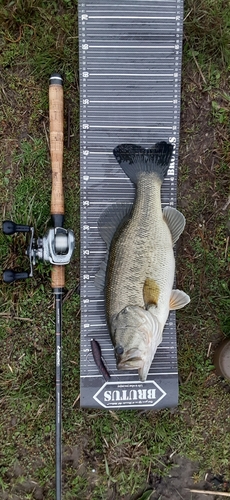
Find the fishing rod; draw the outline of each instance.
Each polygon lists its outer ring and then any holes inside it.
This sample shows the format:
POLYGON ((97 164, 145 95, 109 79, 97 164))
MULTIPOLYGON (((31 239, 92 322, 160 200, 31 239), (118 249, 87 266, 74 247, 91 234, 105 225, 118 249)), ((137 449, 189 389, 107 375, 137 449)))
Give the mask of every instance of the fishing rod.
POLYGON ((33 276, 33 266, 39 260, 52 263, 51 278, 51 285, 55 300, 55 322, 56 344, 55 358, 56 384, 55 415, 55 466, 56 488, 56 500, 61 500, 62 452, 61 440, 62 424, 62 416, 61 414, 62 404, 62 296, 64 291, 65 281, 65 267, 70 261, 75 245, 75 238, 72 230, 63 228, 64 220, 64 197, 62 177, 63 161, 63 125, 64 121, 63 116, 64 101, 63 96, 63 81, 61 75, 54 73, 49 80, 49 116, 50 138, 50 148, 52 179, 51 206, 51 218, 53 227, 49 229, 43 238, 34 239, 34 228, 27 225, 19 225, 9 220, 3 222, 2 229, 5 234, 10 235, 19 232, 23 232, 30 233, 30 241, 26 253, 30 261, 30 271, 16 272, 11 269, 5 270, 3 274, 3 280, 8 283, 23 279, 28 278, 33 276))

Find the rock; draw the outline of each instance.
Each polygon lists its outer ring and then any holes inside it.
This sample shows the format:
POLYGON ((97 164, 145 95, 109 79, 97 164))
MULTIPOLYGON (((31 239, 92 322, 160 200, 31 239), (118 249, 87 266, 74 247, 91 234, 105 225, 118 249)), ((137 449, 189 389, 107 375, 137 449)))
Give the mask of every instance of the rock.
POLYGON ((8 500, 9 498, 8 493, 4 491, 0 491, 0 500, 8 500))
POLYGON ((15 427, 17 422, 17 420, 16 416, 12 416, 10 422, 10 427, 15 427))
POLYGON ((15 478, 22 476, 23 476, 23 470, 19 463, 16 461, 14 464, 13 469, 13 473, 14 477, 17 477, 15 478))
POLYGON ((18 482, 13 488, 13 492, 18 493, 31 493, 34 489, 36 487, 36 483, 34 481, 26 480, 20 483, 18 482))
POLYGON ((43 488, 39 486, 38 485, 35 489, 34 493, 33 494, 34 499, 37 500, 43 500, 43 488))

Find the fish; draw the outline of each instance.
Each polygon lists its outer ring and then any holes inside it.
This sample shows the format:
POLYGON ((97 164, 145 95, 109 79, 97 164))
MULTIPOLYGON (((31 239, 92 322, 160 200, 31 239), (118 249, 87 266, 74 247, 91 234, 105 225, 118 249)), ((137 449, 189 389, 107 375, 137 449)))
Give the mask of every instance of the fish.
POLYGON ((106 318, 113 345, 118 370, 137 370, 141 381, 146 381, 149 371, 157 349, 162 341, 164 328, 170 311, 179 309, 190 303, 190 298, 185 292, 173 288, 175 273, 175 265, 174 246, 184 229, 185 225, 185 218, 181 212, 170 206, 166 206, 162 211, 161 199, 161 186, 168 170, 173 152, 173 145, 162 140, 149 149, 133 144, 121 144, 114 148, 113 153, 118 163, 125 173, 136 186, 135 200, 133 204, 116 203, 106 209, 99 218, 98 225, 100 234, 107 246, 107 254, 95 278, 95 284, 99 289, 104 289, 105 297, 106 318))

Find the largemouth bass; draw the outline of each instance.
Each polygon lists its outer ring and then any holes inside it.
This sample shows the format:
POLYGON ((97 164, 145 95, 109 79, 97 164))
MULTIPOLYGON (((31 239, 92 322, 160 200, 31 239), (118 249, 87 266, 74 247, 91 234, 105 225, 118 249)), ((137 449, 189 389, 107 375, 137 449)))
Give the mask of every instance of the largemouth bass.
POLYGON ((190 297, 182 291, 173 289, 173 285, 175 270, 175 261, 173 247, 185 227, 185 218, 180 212, 171 207, 161 208, 161 187, 163 180, 167 173, 171 158, 173 149, 172 145, 165 142, 160 142, 150 149, 130 144, 123 144, 116 147, 113 152, 116 159, 126 174, 136 185, 136 196, 133 206, 116 204, 109 207, 102 215, 99 221, 100 234, 106 243, 108 248, 107 259, 103 262, 96 279, 96 284, 102 288, 105 284, 106 312, 108 325, 115 351, 117 369, 128 370, 138 369, 140 381, 145 381, 158 346, 162 341, 163 330, 170 310, 180 309, 190 302, 190 297))

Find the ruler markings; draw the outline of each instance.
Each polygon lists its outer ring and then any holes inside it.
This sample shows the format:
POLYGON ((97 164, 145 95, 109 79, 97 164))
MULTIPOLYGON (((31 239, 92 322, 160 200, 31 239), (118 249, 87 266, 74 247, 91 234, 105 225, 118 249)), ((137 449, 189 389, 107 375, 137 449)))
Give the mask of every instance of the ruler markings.
MULTIPOLYGON (((152 78, 146 78, 146 79, 141 81, 141 84, 140 81, 136 78, 135 78, 132 83, 132 86, 135 86, 134 82, 138 80, 140 87, 143 82, 148 82, 152 84, 153 81, 154 83, 154 79, 152 78)), ((123 82, 125 82, 126 81, 126 86, 129 87, 130 87, 130 83, 129 82, 127 86, 127 81, 128 80, 123 80, 119 79, 119 85, 115 80, 114 85, 115 86, 120 85, 118 86, 123 86, 123 82), (121 83, 122 81, 122 85, 121 83)), ((94 84, 97 85, 95 82, 100 81, 99 78, 94 78, 93 82, 91 81, 89 81, 88 86, 91 87, 92 85, 92 88, 94 84)), ((160 86, 161 80, 159 80, 159 74, 157 83, 155 80, 155 86, 158 87, 160 86)), ((169 83, 172 84, 173 78, 172 80, 167 80, 163 82, 169 87, 169 83)), ((112 85, 107 83, 106 87, 107 86, 108 88, 108 84, 110 86, 112 85)), ((98 85, 100 85, 99 83, 98 85)))
MULTIPOLYGON (((89 49, 92 48, 104 48, 102 49, 109 48, 117 49, 124 48, 130 48, 135 49, 136 47, 136 45, 121 45, 108 45, 102 44, 104 45, 89 45, 89 49)), ((153 45, 143 46, 142 44, 142 48, 149 48, 153 49, 157 48, 157 49, 161 48, 163 49, 167 48, 174 49, 175 47, 175 45, 163 45, 159 46, 153 45)))
MULTIPOLYGON (((120 27, 121 28, 116 28, 112 26, 109 28, 104 28, 104 27, 103 23, 100 28, 95 28, 91 27, 91 35, 92 37, 97 36, 97 31, 101 32, 102 26, 103 28, 103 32, 105 32, 105 36, 107 31, 111 34, 113 32, 117 32, 121 33, 127 31, 127 27, 129 29, 129 33, 136 33, 136 27, 135 29, 128 26, 133 26, 133 24, 131 23, 125 23, 124 28, 120 27)), ((145 27, 140 27, 139 29, 139 33, 143 33, 143 34, 151 32, 155 33, 158 31, 162 32, 162 27, 158 29, 158 28, 149 29, 147 25, 145 29, 145 27)), ((168 28, 163 28, 163 32, 164 31, 168 32, 168 28)), ((171 25, 169 22, 166 26, 170 27, 171 25)), ((144 35, 147 36, 153 36, 151 35, 144 35)), ((165 22, 164 25, 165 26, 165 22)))
MULTIPOLYGON (((125 61, 121 60, 118 62, 114 62, 110 61, 109 65, 104 63, 105 62, 100 62, 100 69, 106 70, 115 69, 116 69, 116 64, 120 70, 124 68, 126 69, 127 64, 128 64, 131 70, 135 70, 140 71, 140 68, 133 68, 133 66, 137 66, 138 65, 142 66, 145 71, 149 68, 149 61, 145 62, 144 58, 141 62, 141 57, 139 63, 136 59, 133 63, 128 63, 127 58, 123 58, 124 60, 125 61)), ((166 62, 159 62, 159 61, 155 63, 153 61, 151 64, 151 71, 164 71, 166 66, 168 70, 172 70, 173 66, 171 59, 166 62)), ((89 60, 88 69, 95 71, 98 67, 98 62, 94 59, 91 63, 89 60)), ((90 75, 92 76, 92 74, 90 71, 90 75)))
MULTIPOLYGON (((137 6, 142 3, 142 2, 147 4, 148 2, 152 4, 152 0, 131 0, 130 3, 123 4, 119 4, 113 3, 113 7, 120 7, 127 6, 133 9, 135 5, 135 2, 137 2, 137 6)), ((155 1, 153 2, 167 3, 173 3, 175 6, 175 0, 154 0, 155 1)), ((97 7, 101 6, 102 7, 106 7, 106 12, 108 12, 108 3, 102 3, 98 1, 97 3, 97 7)), ((88 12, 90 7, 94 7, 93 11, 95 11, 95 5, 94 3, 88 4, 87 5, 87 10, 88 12)), ((97 9, 96 9, 97 12, 99 10, 97 9)), ((162 5, 161 8, 162 10, 162 5)))
MULTIPOLYGON (((90 34, 90 36, 88 40, 89 44, 89 47, 98 48, 118 48, 121 46, 117 45, 118 46, 112 45, 105 45, 108 44, 113 44, 115 37, 113 36, 111 40, 108 39, 108 35, 104 35, 97 39, 94 37, 98 35, 96 35, 90 34), (100 44, 102 45, 97 45, 100 44)), ((173 35, 171 36, 167 29, 166 32, 162 33, 162 37, 166 37, 164 38, 166 39, 161 41, 165 44, 170 42, 168 41, 171 37, 172 41, 171 45, 167 45, 167 48, 175 48, 175 45, 173 45, 174 37, 173 35)), ((145 43, 155 43, 156 45, 156 40, 157 36, 149 35, 144 35, 145 37, 144 39, 145 43)), ((117 36, 116 42, 118 43, 119 41, 124 43, 126 39, 125 35, 123 35, 123 40, 122 38, 117 36)), ((138 45, 123 45, 124 49, 126 47, 132 48, 131 47, 135 48, 135 47, 139 46, 138 41, 135 43, 138 45)), ((147 48, 149 48, 153 47, 153 45, 148 45, 147 48)), ((139 39, 143 39, 143 35, 142 38, 140 35, 139 39)), ((162 48, 165 45, 161 45, 162 48)))
POLYGON ((115 103, 136 103, 134 104, 143 103, 168 103, 173 103, 173 101, 154 101, 150 100, 146 101, 146 100, 141 101, 135 100, 127 101, 129 100, 120 100, 116 101, 112 100, 91 100, 90 103, 110 103, 108 104, 115 103))
MULTIPOLYGON (((111 59, 111 60, 115 60, 119 61, 123 59, 124 59, 130 63, 130 54, 132 54, 132 51, 124 51, 124 49, 118 57, 116 57, 116 52, 114 51, 106 51, 107 55, 104 55, 105 54, 104 50, 99 52, 97 51, 92 51, 88 54, 87 52, 87 62, 91 61, 90 60, 90 59, 95 60, 95 55, 96 53, 97 60, 106 59, 104 60, 108 59, 108 54, 111 59), (103 55, 99 55, 99 54, 103 54, 103 55)), ((152 50, 148 52, 147 50, 139 52, 137 50, 135 57, 133 55, 133 60, 137 61, 143 57, 143 60, 147 60, 156 61, 160 62, 156 56, 155 58, 153 54, 152 54, 152 50), (146 56, 146 54, 151 54, 153 55, 150 57, 146 56), (138 57, 137 54, 141 54, 138 57)), ((173 60, 174 50, 172 52, 172 50, 167 52, 168 56, 167 54, 166 60, 171 59, 173 60)), ((165 56, 166 52, 162 49, 161 48, 157 54, 156 48, 155 50, 155 54, 159 55, 159 56, 163 54, 165 56)))
POLYGON ((126 76, 131 77, 129 76, 144 77, 164 77, 169 78, 167 77, 172 77, 174 76, 173 73, 165 73, 167 74, 162 73, 160 74, 156 73, 152 74, 148 73, 144 74, 146 73, 91 73, 91 76, 126 76))
MULTIPOLYGON (((178 372, 160 372, 160 373, 153 371, 152 374, 155 375, 160 375, 158 376, 165 375, 178 375, 178 372)), ((83 379, 88 378, 92 378, 92 374, 88 375, 81 375, 80 378, 83 379)), ((131 376, 130 372, 129 374, 123 372, 122 375, 124 377, 129 377, 131 376)), ((135 380, 140 382, 138 377, 134 375, 137 375, 133 373, 132 376, 134 380, 135 377, 135 380)), ((118 378, 118 374, 116 374, 110 373, 111 378, 114 377, 118 378)), ((103 379, 102 375, 95 374, 94 377, 98 377, 103 379)), ((123 382, 119 381, 119 385, 120 384, 123 382)))
MULTIPOLYGON (((137 16, 137 22, 140 20, 141 25, 136 23, 124 21, 122 24, 121 19, 135 19, 132 17, 128 17, 122 16, 120 19, 119 26, 117 23, 113 23, 103 22, 103 19, 108 19, 102 16, 101 17, 101 23, 96 22, 88 21, 88 25, 90 26, 89 31, 91 32, 96 30, 99 31, 103 28, 103 32, 108 30, 111 34, 111 31, 119 31, 119 27, 121 31, 129 29, 129 33, 134 30, 136 34, 138 28, 138 36, 144 31, 152 32, 162 31, 162 25, 166 27, 165 32, 169 28, 174 27, 176 21, 175 17, 167 18, 162 18, 162 23, 145 22, 141 21, 141 19, 151 20, 155 18, 137 16), (94 27, 95 23, 98 27, 94 27), (133 29, 129 28, 133 26, 133 29), (173 20, 175 22, 170 22, 173 20)), ((92 19, 93 17, 88 18, 92 19)))
MULTIPOLYGON (((89 338, 93 336, 100 342, 108 358, 108 370, 115 370, 113 377, 123 380, 139 380, 136 372, 117 372, 113 352, 105 320, 105 300, 95 288, 94 277, 106 253, 105 247, 98 230, 97 221, 103 209, 115 203, 132 202, 134 198, 134 189, 128 178, 121 173, 113 156, 112 150, 118 143, 137 141, 147 147, 152 145, 157 140, 171 140, 175 145, 178 152, 179 124, 178 108, 175 101, 180 97, 180 62, 182 39, 182 1, 144 0, 126 0, 125 4, 117 2, 111 6, 98 0, 96 5, 84 0, 80 0, 79 7, 80 54, 81 102, 81 124, 86 126, 81 131, 81 170, 85 180, 81 176, 82 238, 82 250, 89 248, 89 255, 83 255, 81 267, 82 341, 89 354, 89 338), (84 297, 93 303, 84 304, 84 297), (84 225, 89 227, 88 231, 83 230, 84 225), (167 5, 166 16, 163 10, 167 5), (89 279, 83 279, 89 275, 89 279)), ((166 326, 161 351, 160 346, 150 372, 150 378, 164 373, 168 376, 177 375, 176 367, 175 314, 171 312, 166 326)), ((176 203, 176 172, 172 163, 172 175, 165 181, 162 191, 162 206, 176 203)), ((83 353, 82 360, 83 375, 102 377, 83 353)))
POLYGON ((176 19, 176 17, 175 16, 171 17, 161 16, 162 17, 144 16, 105 16, 101 15, 103 16, 88 16, 88 19, 101 19, 99 20, 106 19, 133 19, 137 20, 142 19, 149 19, 153 20, 154 19, 159 20, 176 19))
POLYGON ((131 126, 117 125, 118 126, 112 125, 91 125, 92 128, 107 128, 114 129, 112 128, 125 129, 129 128, 132 129, 136 129, 134 128, 143 129, 160 129, 167 130, 171 129, 171 127, 161 126, 137 126, 129 125, 131 126))
MULTIPOLYGON (((152 4, 152 0, 131 0, 131 3, 123 4, 114 4, 113 2, 113 7, 122 7, 124 6, 129 7, 132 9, 134 8, 135 2, 135 1, 137 2, 137 6, 138 8, 138 4, 144 3, 148 3, 148 2, 152 4)), ((175 4, 175 0, 154 0, 155 1, 153 2, 168 3, 166 4, 171 3, 175 4)), ((97 6, 106 7, 106 12, 108 12, 108 4, 104 3, 97 2, 97 6)), ((87 9, 88 13, 90 11, 89 8, 90 7, 94 7, 93 11, 97 11, 96 12, 100 9, 95 9, 95 4, 91 3, 93 4, 88 4, 87 9)), ((162 10, 162 5, 161 8, 162 10)))
MULTIPOLYGON (((146 93, 146 86, 150 92, 151 86, 153 90, 162 89, 162 85, 164 86, 164 90, 165 90, 171 87, 171 86, 168 81, 164 80, 161 80, 161 83, 155 82, 151 79, 147 79, 142 82, 142 85, 146 93), (151 82, 151 85, 150 83, 146 82, 151 82), (153 87, 152 87, 152 83, 153 83, 153 87)), ((113 84, 104 82, 102 86, 101 83, 97 83, 98 79, 94 79, 94 81, 89 81, 87 85, 87 91, 91 87, 100 87, 100 93, 105 89, 106 91, 108 87, 112 87, 116 90, 120 88, 121 86, 124 90, 124 83, 115 82, 117 83, 113 84)), ((142 91, 137 84, 128 85, 128 87, 126 83, 126 90, 128 93, 133 91, 136 92, 140 92, 142 91)), ((164 95, 163 93, 159 95, 164 95)))
MULTIPOLYGON (((95 122, 100 123, 105 123, 105 119, 107 123, 112 123, 116 124, 117 123, 125 125, 129 125, 133 123, 134 118, 132 114, 125 106, 123 112, 115 107, 117 106, 111 106, 111 110, 115 113, 116 111, 117 121, 113 120, 112 118, 108 120, 105 110, 101 115, 102 120, 97 120, 97 114, 93 113, 89 113, 88 117, 90 118, 91 124, 95 122), (124 120, 124 112, 127 118, 124 120)), ((143 106, 136 109, 136 119, 139 118, 140 123, 144 123, 147 125, 153 124, 157 126, 159 122, 165 122, 167 119, 167 123, 170 123, 171 119, 170 118, 169 110, 162 111, 162 115, 157 114, 157 112, 154 108, 147 112, 146 113, 146 120, 143 120, 143 112, 146 111, 143 106), (154 114, 154 120, 153 117, 153 112, 154 114)))
MULTIPOLYGON (((142 7, 138 5, 135 6, 127 4, 113 4, 113 7, 122 7, 122 11, 123 13, 136 12, 142 12, 148 14, 150 13, 151 8, 157 12, 157 9, 161 9, 162 12, 162 7, 161 7, 154 5, 153 4, 148 6, 148 10, 139 10, 137 9, 142 9, 142 7), (124 8, 125 7, 130 7, 130 12, 129 10, 125 11, 124 8)), ((95 9, 88 9, 88 13, 101 12, 108 12, 108 10, 104 10, 100 8, 95 9)), ((116 12, 114 13, 120 12, 116 9, 117 10, 112 10, 111 8, 110 12, 116 12)), ((174 13, 175 12, 175 8, 172 8, 172 13, 174 13)), ((161 0, 155 0, 155 2, 159 1, 161 0)), ((151 2, 154 0, 148 0, 151 2)), ((170 6, 169 9, 171 8, 170 6)))

